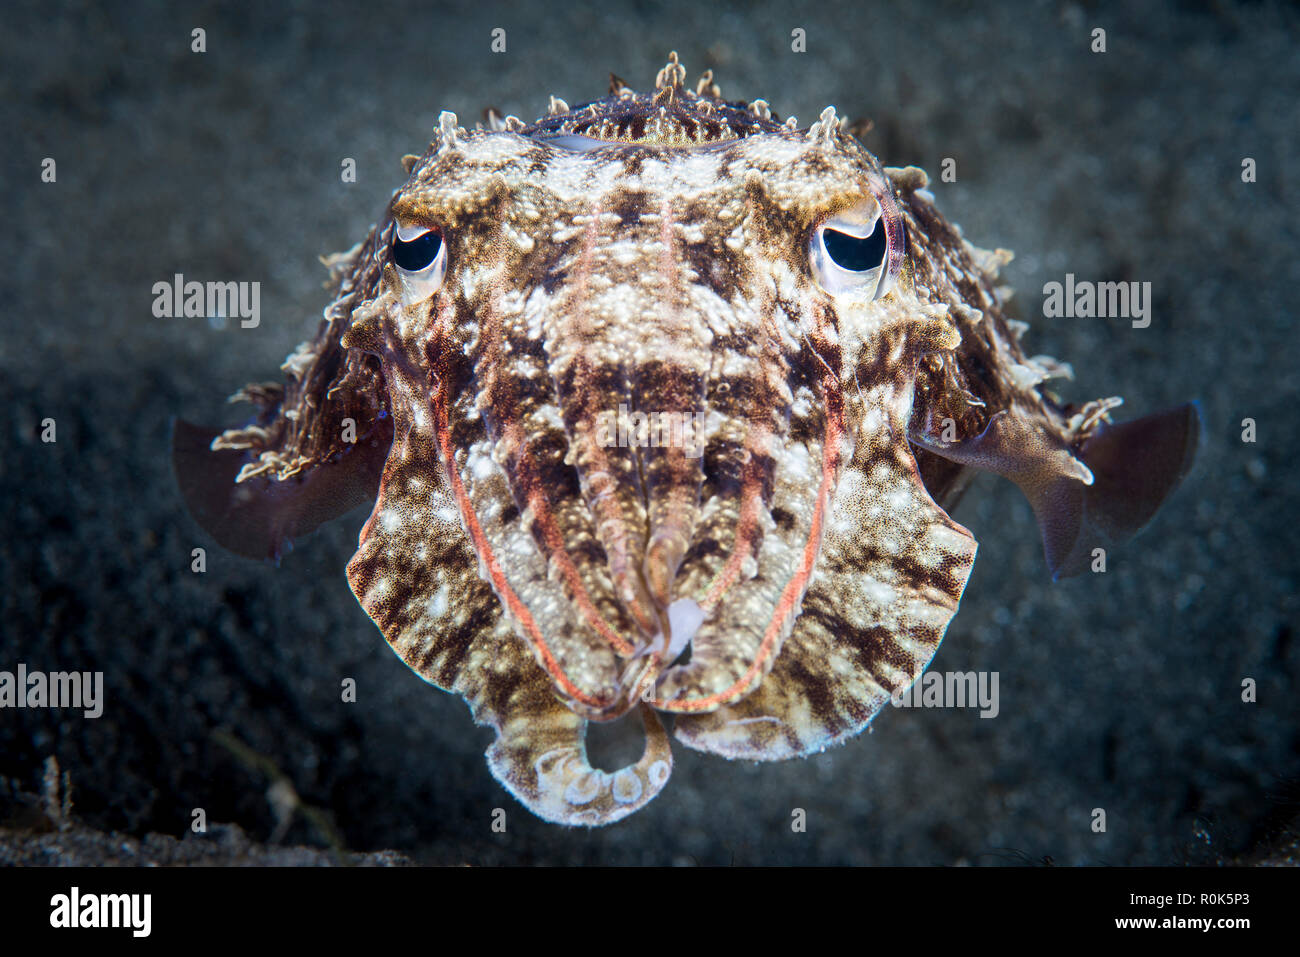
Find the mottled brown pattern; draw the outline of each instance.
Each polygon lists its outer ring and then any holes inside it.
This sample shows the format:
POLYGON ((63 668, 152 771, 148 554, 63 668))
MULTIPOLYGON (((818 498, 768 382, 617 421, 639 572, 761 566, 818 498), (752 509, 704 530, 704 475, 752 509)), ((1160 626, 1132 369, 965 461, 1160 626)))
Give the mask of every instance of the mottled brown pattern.
POLYGON ((1039 386, 1069 367, 1023 353, 994 283, 1009 254, 977 250, 935 210, 919 169, 884 169, 826 110, 809 128, 778 120, 765 102, 725 101, 709 73, 691 90, 675 53, 646 93, 613 78, 609 97, 573 108, 552 97, 549 115, 532 124, 488 112, 488 129, 464 130, 448 112, 383 219, 353 251, 328 260, 335 294, 318 337, 286 361, 287 384, 251 386, 241 395, 260 406, 258 419, 211 442, 224 473, 194 451, 207 432, 178 429, 176 465, 193 510, 230 547, 263 556, 339 509, 360 490, 375 500, 347 574, 355 594, 398 654, 423 678, 466 699, 475 720, 498 733, 487 757, 493 774, 534 813, 561 824, 604 825, 635 811, 664 788, 673 760, 656 710, 676 714, 675 735, 691 747, 733 758, 775 760, 813 753, 861 731, 891 694, 905 690, 929 664, 957 607, 975 556, 975 540, 934 502, 955 501, 973 464, 1020 481, 1044 522, 1052 567, 1090 543, 1087 519, 1113 517, 1105 497, 1088 498, 1088 455, 1107 464, 1108 489, 1128 447, 1107 430, 1109 401, 1067 408, 1039 386), (591 767, 585 752, 586 723, 636 711, 643 713, 647 738, 642 759, 613 773, 591 767), (880 269, 834 272, 816 253, 821 228, 861 222, 888 238, 880 269), (608 423, 625 410, 698 425, 700 441, 619 442, 608 423), (423 231, 441 242, 429 272, 393 256, 399 225, 406 244, 423 231))

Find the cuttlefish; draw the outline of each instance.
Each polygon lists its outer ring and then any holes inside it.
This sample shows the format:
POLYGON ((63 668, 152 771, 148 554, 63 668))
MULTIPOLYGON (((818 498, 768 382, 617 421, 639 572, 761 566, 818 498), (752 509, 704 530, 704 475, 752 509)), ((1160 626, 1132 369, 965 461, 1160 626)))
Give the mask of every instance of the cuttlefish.
POLYGON ((975 538, 947 513, 977 469, 1017 482, 1036 513, 1051 574, 1070 575, 1145 525, 1190 466, 1200 426, 1194 404, 1117 424, 1115 397, 1068 405, 1045 386, 1071 369, 1021 348, 1025 324, 1007 319, 999 271, 1011 254, 975 248, 936 209, 922 170, 882 167, 828 107, 810 127, 778 118, 765 101, 726 101, 708 72, 692 90, 674 54, 647 93, 613 78, 608 96, 573 108, 553 96, 547 115, 530 124, 489 111, 472 132, 446 111, 426 152, 405 158, 407 178, 363 242, 327 260, 333 294, 316 337, 287 358, 283 383, 250 385, 236 395, 258 407, 246 427, 223 431, 176 424, 173 460, 189 509, 219 543, 247 557, 275 557, 296 537, 362 503, 373 506, 346 572, 354 594, 396 652, 420 677, 467 700, 474 719, 497 733, 486 755, 492 774, 537 816, 567 825, 606 825, 636 811, 659 793, 672 773, 669 732, 687 746, 733 759, 782 760, 817 752, 857 734, 926 669, 956 611, 976 555, 975 538), (643 756, 616 771, 594 768, 586 751, 587 726, 637 712, 645 725, 643 756))

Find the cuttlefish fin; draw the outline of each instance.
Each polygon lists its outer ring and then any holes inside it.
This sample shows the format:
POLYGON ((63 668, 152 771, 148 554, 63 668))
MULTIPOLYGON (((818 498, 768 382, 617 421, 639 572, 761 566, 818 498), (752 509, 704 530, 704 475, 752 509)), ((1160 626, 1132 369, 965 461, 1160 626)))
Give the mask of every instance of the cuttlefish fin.
MULTIPOLYGON (((1084 516, 1088 527, 1112 542, 1119 543, 1132 537, 1150 522, 1160 507, 1191 469, 1199 443, 1202 426, 1198 402, 1191 402, 1127 422, 1102 424, 1082 445, 1079 454, 1094 476, 1094 482, 1084 493, 1084 516)), ((1066 574, 1074 574, 1084 569, 1078 566, 1066 574)))
POLYGON ((322 463, 284 480, 259 475, 237 483, 237 477, 251 458, 242 450, 212 448, 213 441, 223 434, 223 430, 196 426, 181 420, 174 421, 172 436, 172 462, 179 488, 192 516, 221 546, 237 554, 256 559, 278 559, 296 537, 309 533, 320 525, 374 499, 388 446, 378 438, 363 440, 336 461, 322 463))
POLYGON ((1004 410, 994 415, 981 435, 956 443, 941 443, 932 436, 913 433, 912 440, 924 448, 959 464, 993 472, 1016 482, 1029 502, 1040 527, 1046 560, 1054 581, 1086 571, 1095 548, 1123 543, 1147 524, 1190 468, 1198 442, 1200 422, 1197 404, 1191 403, 1125 423, 1100 425, 1074 450, 1039 418, 1004 410))

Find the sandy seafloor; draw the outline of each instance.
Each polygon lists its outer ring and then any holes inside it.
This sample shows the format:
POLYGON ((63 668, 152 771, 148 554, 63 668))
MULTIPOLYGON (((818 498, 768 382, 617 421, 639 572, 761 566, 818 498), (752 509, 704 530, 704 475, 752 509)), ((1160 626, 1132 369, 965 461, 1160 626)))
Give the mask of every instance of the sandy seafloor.
MULTIPOLYGON (((35 835, 17 792, 37 792, 48 755, 70 774, 77 826, 136 838, 185 837, 194 807, 262 842, 323 847, 320 832, 302 815, 276 833, 264 766, 235 758, 213 733, 229 732, 285 775, 306 803, 329 810, 348 849, 392 850, 423 863, 1168 864, 1259 860, 1294 821, 1300 789, 1300 647, 1297 643, 1296 332, 1300 12, 1273 3, 1145 6, 1043 2, 1009 8, 947 3, 557 4, 469 4, 135 4, 9 4, 0 36, 3 173, 0 520, 0 668, 103 670, 107 702, 98 721, 65 711, 0 710, 0 860, 95 860, 100 845, 35 835), (860 738, 813 759, 773 765, 734 764, 677 747, 675 775, 658 799, 621 824, 588 833, 537 821, 492 780, 482 756, 491 733, 473 725, 463 701, 425 685, 393 655, 351 594, 344 576, 363 512, 306 539, 276 568, 221 553, 184 512, 168 464, 170 418, 233 425, 243 413, 223 400, 245 382, 277 378, 282 358, 313 332, 326 300, 317 256, 353 245, 401 182, 400 155, 423 151, 441 109, 472 123, 486 105, 533 119, 553 93, 575 104, 604 94, 610 70, 645 88, 673 48, 692 79, 711 66, 728 98, 767 98, 777 112, 811 122, 826 104, 876 123, 865 142, 888 165, 957 163, 957 182, 933 184, 939 206, 976 244, 1018 252, 1006 274, 1032 327, 1026 346, 1074 364, 1067 398, 1124 395, 1130 417, 1199 398, 1206 431, 1197 468, 1152 525, 1099 575, 1051 584, 1029 508, 1014 486, 984 475, 954 512, 981 543, 975 571, 933 669, 998 671, 1001 712, 887 709, 860 738), (254 330, 151 315, 152 285, 174 275, 261 283, 262 323, 254 330), (1086 279, 1150 281, 1155 307, 1147 330, 1116 320, 1042 319, 1042 285, 1069 272, 1086 279), (188 570, 195 545, 209 546, 206 575, 188 570), (341 678, 357 679, 359 702, 340 703, 341 678), (57 444, 36 440, 43 418, 57 420, 57 444), (489 52, 492 28, 507 29, 508 53, 489 52), (1092 28, 1106 28, 1108 53, 1089 52, 1092 28), (340 158, 356 158, 357 183, 340 182, 340 158), (207 30, 207 53, 190 53, 191 28, 207 30), (1242 157, 1257 160, 1258 182, 1241 182, 1242 157), (56 158, 57 182, 40 182, 42 158, 56 158), (790 52, 793 28, 807 30, 807 53, 790 52), (1244 417, 1257 421, 1258 442, 1240 441, 1244 417), (1258 702, 1241 702, 1242 679, 1257 681, 1258 702), (791 832, 794 808, 807 811, 807 832, 791 832), (507 811, 506 833, 489 828, 496 807, 507 811), (1092 831, 1093 808, 1106 810, 1106 832, 1092 831)), ((312 860, 270 847, 256 860, 312 860)))

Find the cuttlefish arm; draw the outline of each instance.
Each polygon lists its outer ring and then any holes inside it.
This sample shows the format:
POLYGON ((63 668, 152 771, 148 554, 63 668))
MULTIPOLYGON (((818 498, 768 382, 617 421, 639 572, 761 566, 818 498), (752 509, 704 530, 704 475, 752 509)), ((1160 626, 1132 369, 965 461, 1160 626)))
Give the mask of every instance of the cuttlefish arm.
POLYGON ((849 396, 848 418, 854 425, 852 449, 834 490, 812 579, 790 634, 766 679, 747 697, 709 713, 678 717, 674 734, 688 746, 734 759, 779 760, 815 753, 859 733, 891 696, 907 689, 931 661, 956 610, 974 562, 976 544, 972 535, 935 504, 922 482, 905 435, 912 402, 911 378, 900 372, 849 396))
POLYGON ((466 698, 475 721, 496 731, 496 739, 486 752, 491 772, 518 800, 543 819, 560 824, 590 826, 609 824, 637 810, 659 794, 671 774, 672 758, 668 737, 654 712, 642 706, 647 746, 637 762, 612 772, 591 767, 585 744, 587 721, 559 698, 528 642, 521 639, 490 586, 476 572, 478 560, 461 525, 458 511, 433 442, 412 430, 396 438, 383 473, 379 496, 347 571, 355 595, 402 660, 426 681, 466 698))

